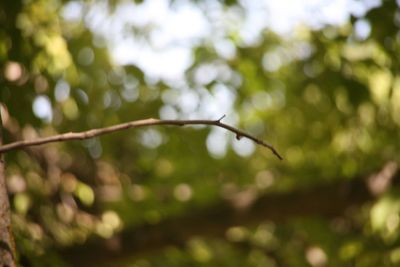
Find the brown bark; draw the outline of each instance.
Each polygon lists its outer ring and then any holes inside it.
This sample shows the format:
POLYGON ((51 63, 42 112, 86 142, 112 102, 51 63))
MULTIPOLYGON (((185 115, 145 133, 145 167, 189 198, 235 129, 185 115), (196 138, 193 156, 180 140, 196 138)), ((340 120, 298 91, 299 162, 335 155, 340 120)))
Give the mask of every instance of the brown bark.
POLYGON ((268 148, 277 157, 282 161, 282 157, 273 146, 241 130, 221 122, 225 115, 217 120, 163 120, 151 118, 150 119, 138 120, 102 128, 93 129, 81 132, 72 132, 41 138, 34 140, 23 140, 1 146, 0 147, 0 152, 5 152, 30 146, 42 145, 49 143, 73 140, 82 140, 91 138, 127 129, 152 126, 161 125, 174 126, 197 125, 207 125, 221 127, 236 134, 236 139, 240 140, 243 137, 248 138, 257 144, 268 148))
POLYGON ((161 249, 169 245, 179 246, 192 237, 197 235, 215 237, 223 237, 227 228, 237 225, 252 225, 267 220, 281 223, 293 218, 297 218, 315 216, 329 219, 344 215, 348 209, 360 206, 373 199, 373 195, 369 191, 366 184, 362 179, 314 187, 294 192, 263 195, 246 208, 238 208, 232 205, 232 201, 224 201, 200 210, 195 210, 178 218, 171 218, 154 225, 145 225, 132 229, 128 229, 109 240, 96 239, 81 245, 70 248, 61 252, 67 261, 71 262, 73 266, 98 266, 104 264, 109 264, 119 260, 127 259, 161 249))
MULTIPOLYGON (((8 267, 12 267, 16 266, 15 257, 15 246, 11 228, 11 221, 9 200, 6 186, 5 175, 5 166, 4 155, 0 152, 0 266, 8 267)), ((3 141, 2 128, 1 111, 0 114, 0 147, 3 141)))

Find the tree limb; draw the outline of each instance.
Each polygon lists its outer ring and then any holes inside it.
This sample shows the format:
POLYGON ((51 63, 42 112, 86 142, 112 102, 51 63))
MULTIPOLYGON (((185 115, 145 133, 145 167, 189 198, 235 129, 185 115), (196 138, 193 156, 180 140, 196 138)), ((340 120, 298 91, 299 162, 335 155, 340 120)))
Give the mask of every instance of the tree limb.
POLYGON ((108 127, 93 129, 81 132, 71 132, 53 136, 35 139, 36 140, 24 140, 0 146, 0 153, 1 153, 25 147, 45 144, 55 142, 74 140, 82 140, 131 128, 136 128, 148 126, 163 125, 179 126, 192 125, 210 125, 220 127, 232 132, 235 133, 238 140, 242 137, 246 137, 254 142, 271 150, 271 152, 281 160, 284 159, 273 146, 243 131, 221 122, 224 116, 217 120, 162 120, 153 118, 128 122, 108 127))
POLYGON ((179 217, 166 219, 155 225, 147 224, 132 229, 128 229, 108 240, 98 238, 81 245, 76 245, 60 252, 72 266, 100 266, 114 263, 120 260, 126 260, 151 253, 171 245, 180 246, 184 245, 186 241, 195 236, 224 237, 227 229, 232 226, 243 225, 253 225, 268 220, 278 223, 283 223, 291 219, 314 216, 330 219, 346 215, 348 210, 356 207, 360 207, 374 198, 365 181, 361 179, 348 181, 316 186, 311 188, 284 193, 268 194, 260 197, 253 203, 245 208, 237 208, 229 199, 199 210, 194 209, 179 217))

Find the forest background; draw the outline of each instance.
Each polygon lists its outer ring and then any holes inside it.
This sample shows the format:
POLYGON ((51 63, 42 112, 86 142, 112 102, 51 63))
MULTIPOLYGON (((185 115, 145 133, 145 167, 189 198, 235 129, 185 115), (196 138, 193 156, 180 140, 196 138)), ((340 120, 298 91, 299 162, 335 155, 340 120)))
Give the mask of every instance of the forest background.
POLYGON ((4 144, 70 132, 78 132, 146 118, 216 120, 226 115, 221 121, 243 130, 273 145, 283 157, 282 162, 267 149, 221 128, 209 126, 183 127, 156 126, 129 130, 87 140, 56 143, 4 152, 6 182, 11 209, 11 223, 17 251, 17 259, 21 266, 174 266, 395 266, 400 264, 400 193, 399 189, 400 105, 400 11, 397 1, 362 0, 342 1, 187 1, 118 1, 5 0, 0 2, 0 96, 4 144))

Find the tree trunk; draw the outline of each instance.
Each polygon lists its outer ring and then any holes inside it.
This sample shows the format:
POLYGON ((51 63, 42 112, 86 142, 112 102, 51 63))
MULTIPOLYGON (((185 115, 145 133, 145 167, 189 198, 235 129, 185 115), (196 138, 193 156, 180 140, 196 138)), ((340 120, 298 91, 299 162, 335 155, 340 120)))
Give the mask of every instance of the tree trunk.
POLYGON ((247 207, 238 208, 233 205, 232 201, 226 200, 199 210, 194 210, 179 217, 166 219, 158 224, 145 224, 132 229, 127 229, 110 239, 104 240, 96 237, 81 245, 75 245, 59 253, 73 266, 102 266, 124 260, 142 256, 164 248, 171 245, 181 246, 194 236, 224 237, 227 229, 232 226, 255 225, 266 220, 278 223, 283 223, 294 218, 316 217, 330 219, 345 216, 347 211, 361 206, 374 199, 364 179, 356 179, 349 181, 332 183, 292 192, 266 194, 260 197, 247 207))
MULTIPOLYGON (((12 233, 11 226, 10 206, 9 201, 6 185, 5 176, 5 166, 4 155, 0 152, 0 267, 16 267, 15 254, 15 245, 12 233)), ((2 124, 1 111, 0 109, 0 147, 3 143, 2 124)))

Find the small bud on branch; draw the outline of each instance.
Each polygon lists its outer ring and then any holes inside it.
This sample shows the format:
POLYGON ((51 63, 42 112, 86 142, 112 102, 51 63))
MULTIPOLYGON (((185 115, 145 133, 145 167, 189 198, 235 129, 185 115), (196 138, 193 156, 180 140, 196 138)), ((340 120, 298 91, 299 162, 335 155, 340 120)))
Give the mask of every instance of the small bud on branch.
POLYGON ((262 146, 266 147, 271 150, 271 152, 281 160, 283 159, 273 146, 249 134, 231 126, 223 123, 221 121, 226 115, 217 120, 162 120, 153 118, 128 122, 108 127, 94 129, 82 132, 71 132, 53 136, 35 139, 36 140, 27 140, 19 141, 1 146, 0 147, 0 153, 14 150, 25 147, 45 144, 55 142, 59 142, 73 140, 82 140, 131 128, 136 128, 149 126, 162 125, 180 126, 191 125, 210 125, 220 127, 232 132, 235 133, 238 140, 243 137, 247 138, 262 146))

